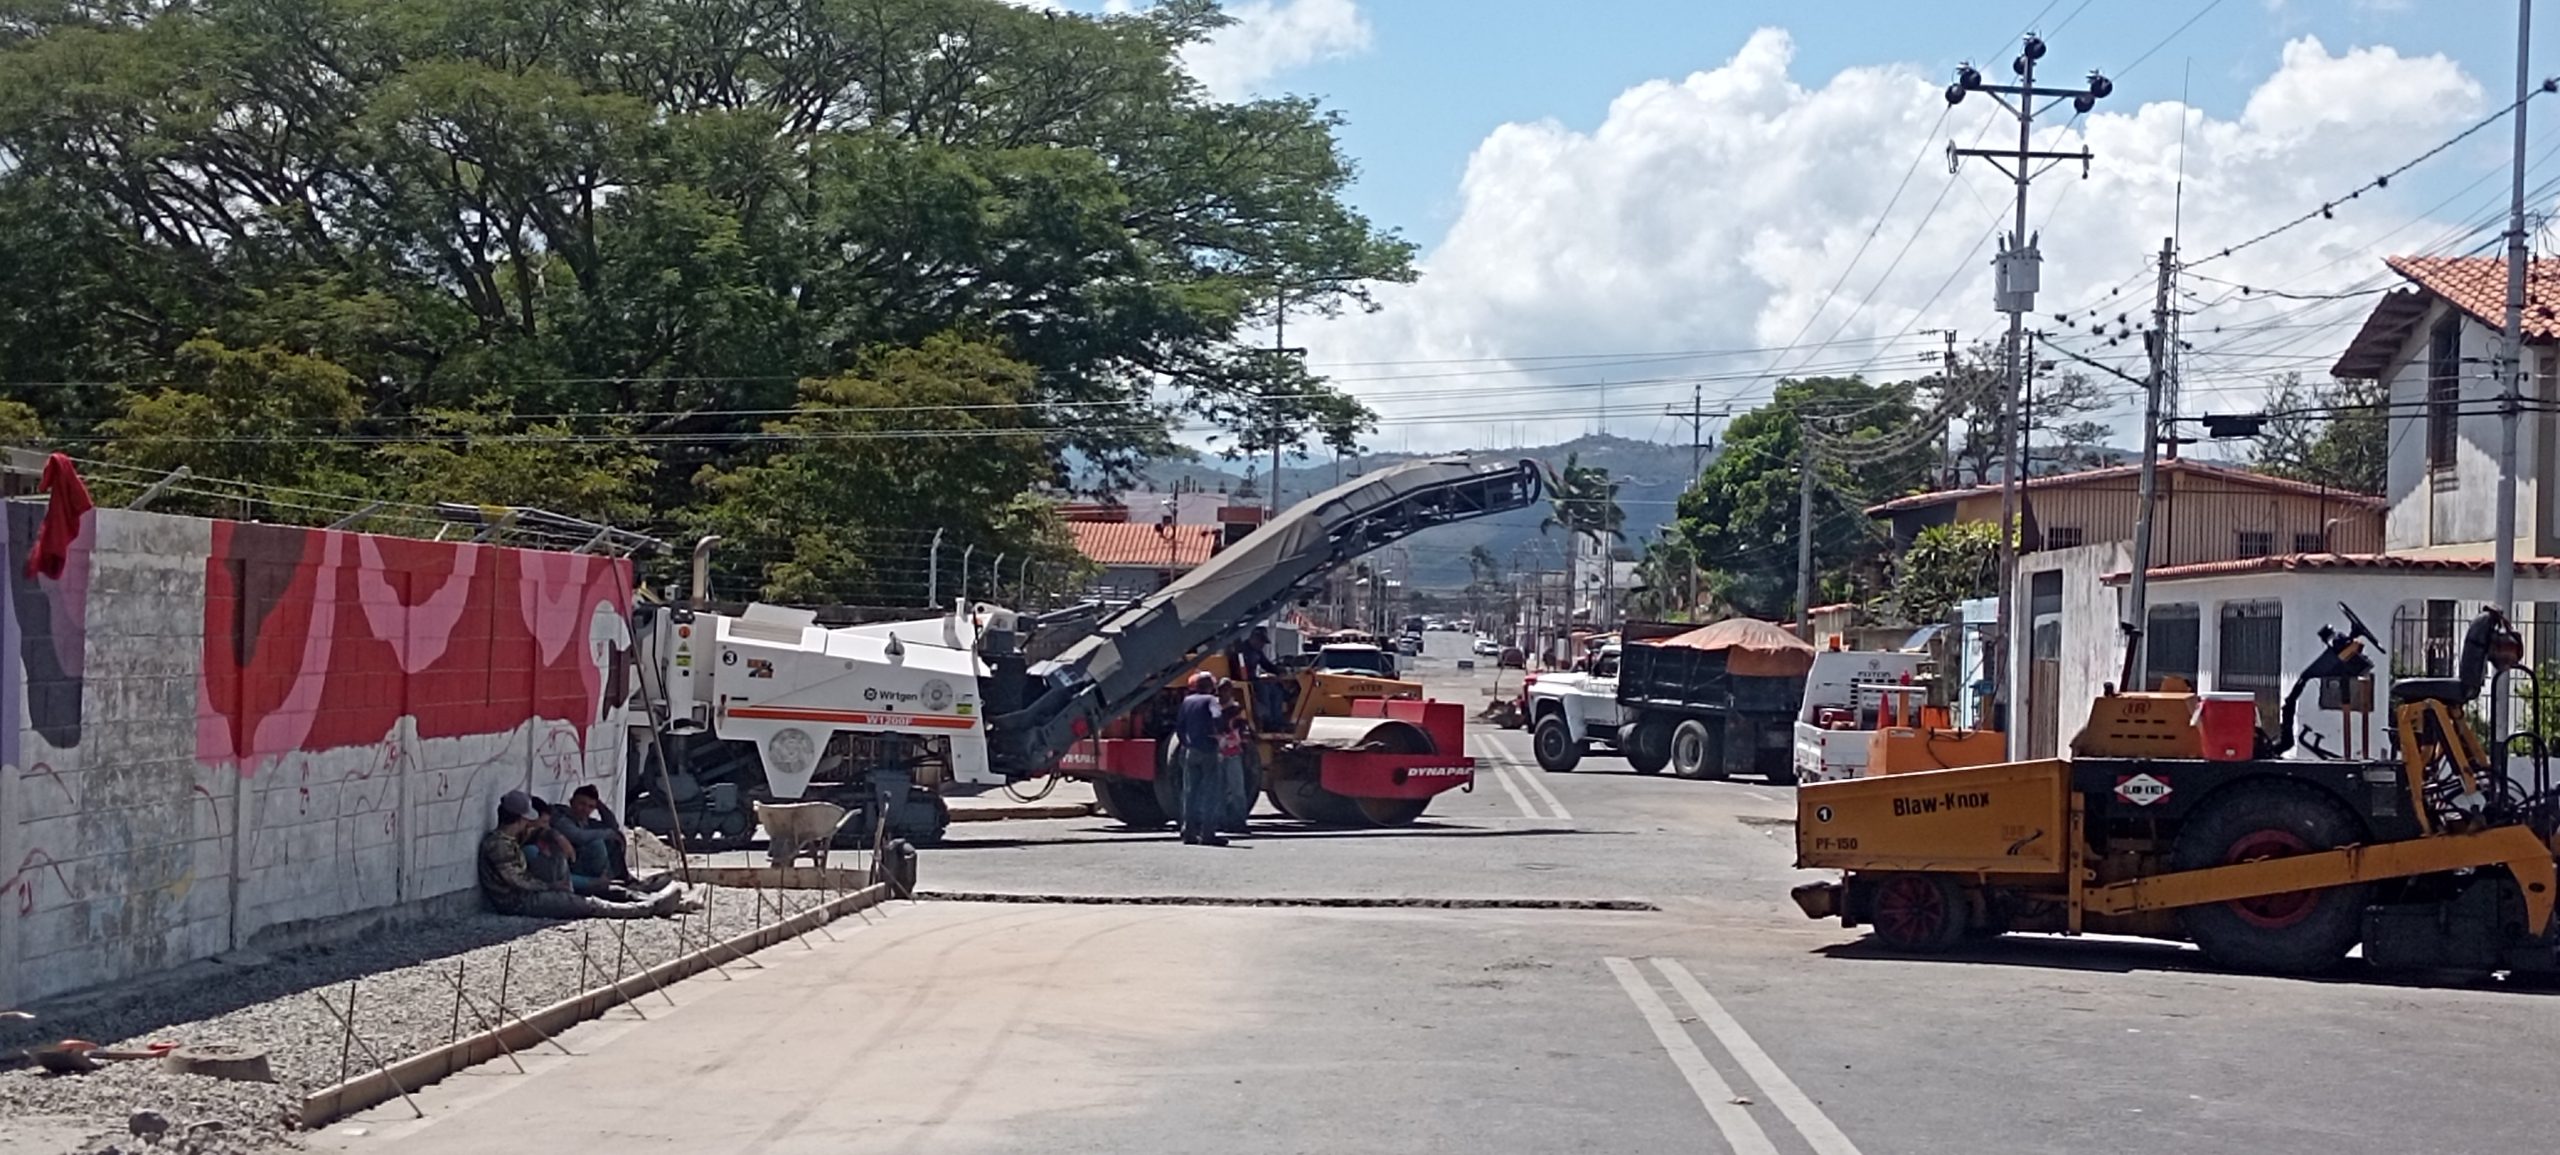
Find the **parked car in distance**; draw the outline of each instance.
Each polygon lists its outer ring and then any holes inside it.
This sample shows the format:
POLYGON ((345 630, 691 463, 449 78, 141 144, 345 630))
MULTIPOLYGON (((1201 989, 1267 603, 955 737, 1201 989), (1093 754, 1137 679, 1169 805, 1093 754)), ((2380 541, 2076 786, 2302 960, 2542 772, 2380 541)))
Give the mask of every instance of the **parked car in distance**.
POLYGON ((1502 647, 1491 637, 1480 636, 1473 641, 1473 653, 1482 656, 1494 656, 1500 654, 1502 647))

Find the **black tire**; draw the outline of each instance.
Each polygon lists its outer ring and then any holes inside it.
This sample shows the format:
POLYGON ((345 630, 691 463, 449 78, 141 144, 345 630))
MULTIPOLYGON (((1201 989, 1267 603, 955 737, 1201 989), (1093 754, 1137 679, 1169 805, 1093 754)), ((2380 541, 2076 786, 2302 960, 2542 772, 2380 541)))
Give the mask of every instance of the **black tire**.
POLYGON ((1095 779, 1092 783, 1098 807, 1104 815, 1124 827, 1134 830, 1155 830, 1163 827, 1171 820, 1159 804, 1153 783, 1113 777, 1095 779))
POLYGON ((1877 942, 1893 950, 1911 953, 1942 953, 1964 940, 1971 924, 1970 904, 1962 887, 1950 876, 1932 873, 1900 872, 1885 875, 1872 884, 1866 919, 1877 942))
POLYGON ((1650 775, 1660 773, 1671 761, 1672 727, 1666 722, 1656 719, 1646 719, 1622 728, 1620 747, 1631 767, 1639 774, 1650 775))
POLYGON ((1178 822, 1183 812, 1183 776, 1179 744, 1171 735, 1156 739, 1156 776, 1150 786, 1159 811, 1167 822, 1178 822))
POLYGON ((1541 718, 1533 731, 1533 753, 1541 768, 1550 772, 1572 772, 1584 755, 1584 745, 1573 733, 1562 713, 1551 713, 1541 718))
POLYGON ((1672 732, 1669 766, 1677 777, 1695 780, 1719 780, 1727 777, 1722 764, 1720 736, 1716 728, 1699 719, 1689 719, 1681 722, 1672 732))
POLYGON ((1800 782, 1791 760, 1786 766, 1769 770, 1764 776, 1770 784, 1784 786, 1795 786, 1800 782))
MULTIPOLYGON (((2360 938, 2371 885, 2361 883, 2181 908, 2178 916, 2187 935, 2217 964, 2235 969, 2280 974, 2312 974, 2335 966, 2360 938)), ((2334 799, 2311 788, 2276 780, 2242 784, 2208 798, 2189 816, 2172 841, 2168 861, 2171 870, 2184 871, 2332 849, 2364 840, 2366 834, 2357 818, 2334 799)))

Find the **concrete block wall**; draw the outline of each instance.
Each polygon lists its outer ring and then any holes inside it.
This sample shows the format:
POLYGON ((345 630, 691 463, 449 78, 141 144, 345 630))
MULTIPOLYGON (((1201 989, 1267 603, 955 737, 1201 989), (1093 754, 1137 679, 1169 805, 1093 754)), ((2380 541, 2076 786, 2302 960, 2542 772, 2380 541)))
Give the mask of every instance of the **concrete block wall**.
POLYGON ((613 675, 629 605, 627 566, 604 559, 108 510, 87 514, 61 578, 28 577, 21 568, 44 510, 41 502, 11 501, 1 522, 7 596, 0 599, 0 1006, 132 977, 362 915, 452 897, 474 887, 476 847, 500 793, 520 788, 558 799, 583 782, 618 793, 623 725, 613 675))

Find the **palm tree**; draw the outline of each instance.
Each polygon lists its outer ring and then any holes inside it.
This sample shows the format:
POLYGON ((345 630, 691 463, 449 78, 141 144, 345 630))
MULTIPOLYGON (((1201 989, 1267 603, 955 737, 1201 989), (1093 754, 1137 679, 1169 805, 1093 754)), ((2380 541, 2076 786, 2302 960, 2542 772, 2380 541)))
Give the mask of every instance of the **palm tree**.
POLYGON ((1605 467, 1580 465, 1575 452, 1550 481, 1550 511, 1539 527, 1542 535, 1550 528, 1560 527, 1577 540, 1587 537, 1592 540, 1601 565, 1604 587, 1613 568, 1613 542, 1623 537, 1625 515, 1616 498, 1623 483, 1612 479, 1605 467))

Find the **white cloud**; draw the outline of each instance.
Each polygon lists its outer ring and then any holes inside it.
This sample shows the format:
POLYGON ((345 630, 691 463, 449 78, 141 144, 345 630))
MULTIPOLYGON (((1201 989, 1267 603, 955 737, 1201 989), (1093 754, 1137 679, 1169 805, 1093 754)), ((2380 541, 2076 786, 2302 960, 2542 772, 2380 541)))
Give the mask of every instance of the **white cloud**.
MULTIPOLYGON (((1944 141, 1997 147, 2013 123, 1980 96, 1953 110, 1937 135, 1944 80, 1903 64, 1849 69, 1811 88, 1790 75, 1794 43, 1785 31, 1764 28, 1717 68, 1628 88, 1588 133, 1550 122, 1505 125, 1486 137, 1469 162, 1448 236, 1425 256, 1421 281, 1381 291, 1382 312, 1291 326, 1318 364, 1491 358, 1484 366, 1342 367, 1331 371, 1390 418, 1378 441, 1455 446, 1520 433, 1579 433, 1606 377, 1613 432, 1640 437, 1663 431, 1662 406, 1688 400, 1690 376, 1710 375, 1706 397, 1765 395, 1767 356, 1554 368, 1528 358, 1613 351, 1734 350, 1819 340, 1845 324, 1833 350, 1779 357, 1784 370, 1849 371, 1876 354, 1870 377, 1917 376, 1935 342, 1915 330, 1952 326, 1970 338, 1993 332, 1986 231, 2008 218, 2009 181, 1977 160, 1950 178, 1940 154, 1944 141), (1814 315, 1918 155, 1917 170, 1837 298, 1814 315), (1391 382, 1355 378, 1423 373, 1442 376, 1391 382)), ((2099 299, 2130 315, 2149 312, 2148 258, 2172 228, 2184 124, 2184 233, 2190 262, 2282 222, 2418 153, 2486 112, 2481 86, 2447 59, 2369 47, 2335 53, 2308 37, 2294 41, 2234 119, 2214 119, 2170 101, 2136 106, 2122 92, 2072 129, 2051 117, 2036 147, 2095 150, 2091 179, 2061 165, 2034 184, 2030 215, 2045 254, 2038 324, 2099 299)), ((2232 282, 2330 289, 2381 273, 2380 255, 2428 246, 2445 230, 2413 219, 2411 180, 2201 270, 2232 282)), ((2233 303, 2190 320, 2189 340, 2219 354, 2194 360, 2189 410, 2245 408, 2261 368, 2323 370, 2371 299, 2362 297, 2282 319, 2296 328, 2216 336, 2212 325, 2268 319, 2305 303, 2233 303)), ((2503 159, 2486 135, 2429 166, 2467 181, 2503 159)), ((2114 347, 2074 337, 2113 356, 2139 352, 2138 339, 2114 347)), ((2449 211, 2465 215, 2491 192, 2486 184, 2449 211)), ((2227 289, 2194 281, 2208 301, 2227 289)))
POLYGON ((1215 96, 1231 99, 1253 94, 1275 78, 1313 63, 1363 53, 1371 46, 1372 29, 1355 0, 1248 0, 1227 6, 1236 21, 1208 42, 1194 47, 1184 57, 1190 70, 1215 96))
MULTIPOLYGON (((1233 100, 1255 95, 1272 81, 1307 65, 1364 53, 1372 46, 1372 29, 1357 0, 1244 0, 1224 5, 1233 22, 1208 41, 1191 47, 1182 57, 1188 69, 1216 98, 1233 100)), ((1146 7, 1140 0, 1006 0, 1015 5, 1039 10, 1126 14, 1146 7)))

